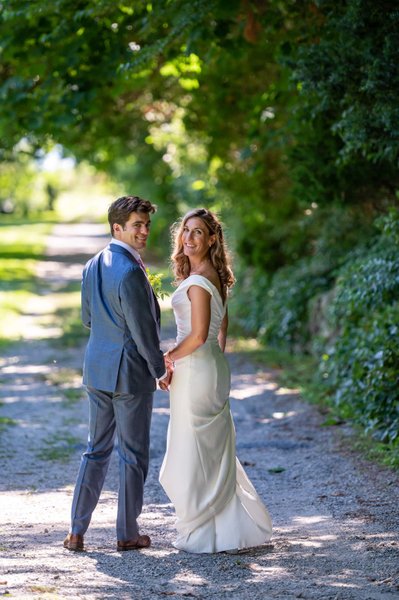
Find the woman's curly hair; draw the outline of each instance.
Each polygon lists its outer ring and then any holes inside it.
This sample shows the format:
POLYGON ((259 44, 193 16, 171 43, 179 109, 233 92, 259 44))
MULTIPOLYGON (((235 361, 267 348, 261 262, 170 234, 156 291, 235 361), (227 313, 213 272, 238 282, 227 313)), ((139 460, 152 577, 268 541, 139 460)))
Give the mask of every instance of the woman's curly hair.
POLYGON ((176 223, 171 227, 174 244, 171 260, 172 269, 175 277, 174 284, 177 285, 190 275, 190 265, 188 257, 184 254, 182 236, 185 225, 190 218, 196 217, 201 219, 206 226, 210 235, 215 235, 215 242, 209 249, 209 258, 211 262, 218 274, 221 282, 223 301, 227 297, 228 291, 233 285, 235 280, 230 264, 230 257, 224 237, 223 230, 220 222, 216 215, 210 211, 204 208, 199 208, 190 211, 185 215, 176 223))

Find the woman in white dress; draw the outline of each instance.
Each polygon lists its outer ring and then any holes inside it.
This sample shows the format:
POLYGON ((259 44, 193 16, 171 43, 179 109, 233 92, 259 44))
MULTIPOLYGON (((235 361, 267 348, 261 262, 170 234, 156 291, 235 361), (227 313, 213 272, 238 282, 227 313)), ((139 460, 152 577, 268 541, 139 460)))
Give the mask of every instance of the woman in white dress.
POLYGON ((221 225, 215 215, 206 209, 195 209, 184 216, 175 231, 175 244, 172 260, 177 288, 171 299, 177 326, 177 345, 165 354, 165 362, 173 372, 170 388, 170 417, 166 452, 160 472, 160 482, 175 508, 177 519, 177 537, 174 543, 175 548, 194 553, 210 553, 247 548, 262 545, 270 540, 272 528, 269 514, 235 455, 235 431, 229 404, 230 380, 229 366, 224 354, 228 326, 227 293, 235 281, 229 264, 221 225))

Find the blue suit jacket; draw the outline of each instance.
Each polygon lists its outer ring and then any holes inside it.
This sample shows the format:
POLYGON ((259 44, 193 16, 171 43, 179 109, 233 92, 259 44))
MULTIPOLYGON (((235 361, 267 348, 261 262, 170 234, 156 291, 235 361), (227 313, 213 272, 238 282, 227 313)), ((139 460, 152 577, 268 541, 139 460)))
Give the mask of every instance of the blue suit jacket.
POLYGON ((85 326, 90 328, 90 336, 85 354, 83 370, 83 384, 108 392, 129 393, 154 391, 156 387, 155 378, 163 377, 165 366, 159 338, 160 316, 159 304, 145 274, 129 251, 118 245, 110 243, 107 247, 90 260, 84 268, 82 282, 82 320, 85 326))

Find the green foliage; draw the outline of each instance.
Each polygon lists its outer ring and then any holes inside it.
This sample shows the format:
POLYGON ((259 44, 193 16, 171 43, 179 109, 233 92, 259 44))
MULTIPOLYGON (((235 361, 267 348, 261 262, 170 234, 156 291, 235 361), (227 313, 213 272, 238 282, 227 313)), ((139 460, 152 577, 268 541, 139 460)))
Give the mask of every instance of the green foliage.
MULTIPOLYGON (((326 228, 324 237, 316 243, 317 252, 314 257, 280 269, 272 277, 260 279, 257 272, 240 275, 235 302, 242 299, 234 308, 237 321, 248 333, 260 335, 269 347, 296 352, 311 351, 320 362, 319 368, 314 368, 313 381, 306 381, 304 392, 307 396, 326 400, 332 411, 331 419, 349 419, 358 424, 380 441, 389 444, 393 451, 399 437, 399 301, 399 211, 393 208, 389 214, 376 220, 373 238, 366 243, 360 232, 355 250, 349 250, 350 245, 342 238, 342 251, 333 255, 330 251, 337 247, 333 232, 326 228), (321 295, 328 299, 317 312, 314 305, 321 295)), ((353 227, 349 227, 349 241, 352 237, 353 227)), ((370 230, 366 220, 364 232, 370 230)))
POLYGON ((147 271, 148 278, 155 294, 159 299, 163 300, 167 295, 168 297, 168 292, 163 289, 162 285, 163 273, 151 273, 147 267, 146 271, 147 271))
POLYGON ((34 161, 20 153, 11 157, 9 161, 0 162, 0 208, 4 214, 14 212, 17 216, 26 218, 30 213, 34 213, 44 209, 45 203, 44 193, 42 187, 34 161))
POLYGON ((254 269, 249 270, 237 269, 236 276, 237 281, 233 289, 232 296, 230 303, 230 309, 233 317, 230 321, 230 330, 237 334, 241 331, 253 336, 257 334, 263 325, 264 317, 264 302, 270 283, 270 277, 263 273, 254 269), (253 281, 257 282, 256 287, 253 281))
POLYGON ((293 350, 305 347, 310 337, 310 332, 308 327, 309 315, 309 302, 315 295, 331 286, 331 278, 327 272, 314 270, 311 263, 304 261, 294 266, 280 269, 273 278, 265 299, 264 312, 263 338, 266 342, 276 346, 284 346, 293 350))
POLYGON ((298 91, 297 113, 292 123, 294 143, 289 155, 295 195, 309 205, 312 201, 322 205, 338 202, 378 207, 394 200, 399 181, 397 162, 399 154, 398 107, 394 99, 399 94, 399 47, 397 41, 397 31, 399 16, 396 1, 376 3, 372 0, 351 0, 345 3, 337 3, 331 0, 322 0, 312 7, 314 19, 307 19, 301 45, 285 44, 281 56, 283 63, 290 66, 298 91))
POLYGON ((343 3, 337 3, 332 0, 323 0, 318 3, 318 26, 309 32, 309 43, 301 46, 297 60, 296 80, 301 83, 301 92, 311 100, 307 102, 314 115, 330 113, 332 130, 341 139, 340 162, 350 161, 360 155, 375 164, 387 161, 394 164, 399 155, 398 105, 395 101, 399 92, 399 52, 397 33, 399 18, 397 3, 392 0, 377 4, 372 0, 353 0, 343 3), (321 33, 320 38, 310 39, 316 33, 321 33))
POLYGON ((23 337, 24 333, 24 326, 19 317, 27 307, 29 301, 37 290, 36 261, 43 257, 46 238, 51 229, 51 223, 31 222, 21 219, 17 219, 12 215, 3 215, 0 227, 0 345, 5 346, 23 337))
POLYGON ((399 310, 399 270, 398 249, 399 217, 397 212, 392 212, 389 216, 378 221, 383 233, 364 255, 349 263, 340 271, 337 282, 335 299, 330 308, 339 333, 331 348, 324 354, 320 369, 321 376, 325 386, 329 389, 333 403, 345 417, 355 419, 382 441, 393 442, 399 435, 399 330, 398 326, 399 310))
MULTIPOLYGON (((396 314, 398 229, 395 214, 377 224, 376 217, 397 206, 399 142, 399 51, 398 36, 399 12, 395 0, 299 1, 186 0, 120 3, 109 0, 85 0, 77 3, 9 0, 0 7, 0 100, 0 151, 3 158, 15 158, 16 149, 36 155, 57 143, 75 156, 111 173, 129 191, 154 200, 159 206, 151 242, 153 252, 167 253, 170 223, 191 206, 202 205, 220 211, 240 266, 234 301, 238 322, 274 345, 329 355, 325 381, 338 406, 391 440, 396 396, 387 383, 396 373, 390 362, 396 355, 395 343, 388 334, 396 314), (380 240, 375 242, 376 226, 381 226, 380 240)), ((4 194, 21 193, 12 189, 13 166, 5 165, 4 194)))
POLYGON ((44 445, 37 454, 37 457, 41 460, 45 461, 65 463, 69 461, 71 457, 75 453, 82 443, 80 439, 68 433, 59 433, 51 436, 44 441, 44 445))
POLYGON ((375 437, 383 441, 395 441, 399 432, 399 390, 398 386, 399 342, 398 331, 399 303, 372 311, 361 319, 354 325, 349 326, 347 322, 330 353, 325 355, 321 368, 324 383, 330 390, 333 403, 344 418, 349 418, 361 423, 367 431, 372 431, 375 437))
POLYGON ((13 419, 8 417, 0 416, 0 432, 9 426, 14 426, 18 423, 13 419))

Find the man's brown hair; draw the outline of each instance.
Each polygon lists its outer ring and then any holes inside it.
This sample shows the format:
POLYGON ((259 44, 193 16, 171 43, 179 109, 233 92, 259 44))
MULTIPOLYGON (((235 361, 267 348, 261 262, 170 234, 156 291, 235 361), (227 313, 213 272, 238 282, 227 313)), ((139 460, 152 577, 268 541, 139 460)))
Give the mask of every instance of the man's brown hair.
POLYGON ((123 196, 114 201, 109 207, 108 212, 108 220, 111 232, 111 236, 113 236, 113 224, 120 224, 123 228, 129 219, 132 212, 138 212, 149 214, 156 213, 157 207, 149 201, 136 196, 123 196))

